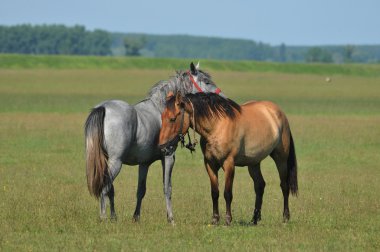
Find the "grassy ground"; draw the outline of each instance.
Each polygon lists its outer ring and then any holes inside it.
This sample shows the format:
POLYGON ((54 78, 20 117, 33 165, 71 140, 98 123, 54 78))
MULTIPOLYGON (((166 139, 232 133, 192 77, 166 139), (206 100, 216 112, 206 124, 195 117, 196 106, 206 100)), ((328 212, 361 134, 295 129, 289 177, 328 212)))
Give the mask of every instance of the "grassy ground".
MULTIPOLYGON (((241 102, 251 99, 265 99, 277 102, 288 115, 295 141, 299 168, 300 196, 290 198, 291 222, 282 225, 282 198, 277 171, 271 159, 263 161, 262 168, 267 185, 264 197, 262 222, 257 227, 248 226, 253 210, 253 185, 246 168, 238 168, 235 174, 232 227, 210 226, 212 209, 208 177, 202 165, 202 157, 200 149, 192 156, 184 150, 179 150, 173 176, 173 206, 176 222, 175 228, 167 224, 162 184, 162 173, 158 162, 149 171, 146 196, 143 202, 141 221, 137 224, 131 221, 134 208, 137 179, 137 168, 124 166, 115 183, 118 218, 116 223, 98 221, 98 202, 87 192, 84 162, 83 124, 90 108, 104 99, 117 98, 133 103, 142 99, 153 84, 174 74, 173 69, 83 69, 77 70, 40 68, 36 69, 0 69, 0 251, 101 250, 144 250, 166 251, 191 250, 263 250, 286 251, 303 250, 380 251, 380 202, 379 197, 380 187, 379 152, 380 144, 380 76, 332 74, 330 83, 325 82, 325 76, 317 74, 270 72, 247 72, 212 70, 204 62, 204 69, 210 71, 216 82, 229 97, 241 102)), ((221 212, 224 218, 224 198, 219 199, 221 212)), ((223 191, 223 175, 221 171, 220 186, 223 191)))
MULTIPOLYGON (((86 56, 66 56, 58 55, 52 56, 34 55, 28 56, 13 54, 0 54, 0 68, 5 69, 34 69, 38 68, 43 69, 49 68, 50 69, 146 69, 153 70, 166 69, 171 71, 174 69, 181 69, 188 66, 191 59, 157 59, 137 57, 108 57, 86 56)), ((334 74, 354 76, 371 76, 380 77, 380 64, 307 64, 287 63, 287 64, 268 62, 244 61, 235 61, 205 60, 201 59, 202 65, 207 65, 208 70, 223 71, 254 72, 274 72, 302 74, 334 75, 334 74)), ((195 62, 200 59, 194 59, 195 62)))

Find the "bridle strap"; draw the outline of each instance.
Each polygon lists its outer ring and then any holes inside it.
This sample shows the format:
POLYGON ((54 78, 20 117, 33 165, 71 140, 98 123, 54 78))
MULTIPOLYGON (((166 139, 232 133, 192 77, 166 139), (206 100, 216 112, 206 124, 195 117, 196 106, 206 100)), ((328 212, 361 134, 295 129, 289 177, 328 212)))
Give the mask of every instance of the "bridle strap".
POLYGON ((189 72, 191 71, 187 71, 187 72, 189 75, 190 80, 193 84, 196 89, 201 93, 204 91, 202 90, 194 79, 191 73, 189 72))
MULTIPOLYGON (((180 127, 176 136, 171 139, 166 143, 159 146, 159 147, 165 155, 170 155, 176 150, 178 142, 181 142, 181 147, 185 147, 190 150, 191 154, 194 150, 195 152, 195 147, 198 142, 195 136, 195 130, 193 130, 194 132, 194 143, 191 142, 190 134, 188 130, 185 134, 182 133, 184 124, 184 108, 181 108, 181 112, 182 114, 181 116, 180 127), (184 137, 186 134, 188 135, 189 143, 185 145, 185 141, 184 137)), ((195 120, 193 117, 193 123, 195 128, 195 120)))
POLYGON ((181 117, 180 126, 178 133, 179 139, 181 142, 181 146, 183 147, 185 143, 184 140, 184 135, 182 133, 184 122, 184 109, 185 108, 181 107, 181 115, 182 113, 181 117))
MULTIPOLYGON (((197 83, 193 77, 190 71, 187 71, 187 72, 189 76, 190 80, 194 86, 198 91, 198 92, 203 93, 203 91, 197 83)), ((219 95, 220 92, 221 94, 221 89, 217 87, 214 93, 219 95)))
POLYGON ((163 151, 165 155, 169 155, 173 153, 175 150, 177 146, 178 142, 181 142, 181 146, 183 147, 185 143, 184 140, 184 136, 182 133, 184 122, 184 108, 181 108, 181 112, 182 114, 181 116, 180 127, 175 137, 174 137, 164 144, 160 145, 159 148, 163 151))
POLYGON ((194 113, 195 113, 194 107, 191 101, 189 101, 193 111, 192 121, 193 127, 193 131, 194 143, 191 142, 190 134, 189 131, 187 131, 189 142, 186 146, 186 148, 188 148, 192 154, 193 151, 195 151, 195 147, 198 142, 195 134, 195 117, 194 113))

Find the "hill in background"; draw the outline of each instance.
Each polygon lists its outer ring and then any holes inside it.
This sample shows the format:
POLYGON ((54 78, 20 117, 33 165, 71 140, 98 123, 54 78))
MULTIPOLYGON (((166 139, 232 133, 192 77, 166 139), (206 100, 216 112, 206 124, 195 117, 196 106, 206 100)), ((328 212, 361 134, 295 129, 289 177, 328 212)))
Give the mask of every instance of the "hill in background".
POLYGON ((275 46, 265 43, 251 40, 208 37, 193 36, 187 35, 161 35, 121 33, 112 33, 112 43, 111 50, 114 55, 125 55, 124 39, 140 40, 144 42, 139 54, 146 57, 173 58, 190 58, 211 59, 234 60, 250 60, 263 61, 286 62, 314 62, 337 63, 349 62, 368 63, 376 63, 380 62, 380 45, 346 45, 324 46, 292 46, 283 44, 275 46))
POLYGON ((380 63, 380 45, 347 45, 325 46, 295 46, 282 44, 274 46, 266 43, 251 40, 193 36, 187 35, 162 35, 119 33, 112 33, 102 30, 89 31, 83 26, 78 25, 71 27, 60 25, 26 25, 0 26, 0 53, 38 54, 88 55, 139 56, 161 58, 185 58, 228 60, 248 60, 278 62, 312 62, 335 63, 380 63))

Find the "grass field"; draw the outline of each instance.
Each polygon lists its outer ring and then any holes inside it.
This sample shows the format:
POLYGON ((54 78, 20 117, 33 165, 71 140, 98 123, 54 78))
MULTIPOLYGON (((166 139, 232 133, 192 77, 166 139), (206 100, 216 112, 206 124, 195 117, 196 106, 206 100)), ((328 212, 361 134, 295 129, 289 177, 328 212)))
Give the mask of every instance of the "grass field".
MULTIPOLYGON (((133 104, 144 98, 150 87, 159 80, 174 76, 174 69, 187 67, 188 61, 180 61, 172 68, 165 65, 166 61, 144 59, 151 65, 164 67, 98 67, 90 62, 88 67, 50 67, 37 62, 27 67, 19 60, 16 67, 0 65, 0 251, 132 251, 231 251, 380 251, 380 154, 380 75, 374 72, 378 65, 340 66, 345 69, 363 69, 358 72, 347 73, 334 70, 337 66, 314 66, 328 69, 315 72, 299 69, 312 69, 311 66, 293 65, 294 70, 246 71, 208 67, 207 61, 203 63, 203 69, 211 73, 219 87, 232 99, 242 102, 252 99, 271 100, 279 104, 288 115, 295 143, 299 167, 299 196, 290 198, 291 221, 287 224, 282 224, 282 198, 277 171, 271 159, 263 161, 262 170, 267 184, 264 199, 261 223, 257 226, 248 225, 252 216, 254 196, 253 185, 246 168, 237 168, 235 177, 232 227, 210 226, 212 208, 208 175, 203 167, 200 149, 193 156, 182 148, 177 153, 177 159, 173 174, 173 207, 176 223, 175 228, 167 224, 162 182, 162 172, 158 162, 153 165, 148 173, 147 192, 142 207, 141 221, 137 224, 131 221, 134 208, 137 183, 137 167, 124 166, 115 183, 118 222, 99 222, 98 217, 98 203, 87 191, 85 172, 83 125, 91 107, 103 100, 120 98, 133 104), (330 83, 324 82, 327 75, 333 79, 330 83)), ((225 206, 222 193, 219 202, 223 221, 225 206)), ((221 190, 223 190, 223 171, 219 173, 221 190)), ((37 59, 26 57, 24 61, 37 59)))

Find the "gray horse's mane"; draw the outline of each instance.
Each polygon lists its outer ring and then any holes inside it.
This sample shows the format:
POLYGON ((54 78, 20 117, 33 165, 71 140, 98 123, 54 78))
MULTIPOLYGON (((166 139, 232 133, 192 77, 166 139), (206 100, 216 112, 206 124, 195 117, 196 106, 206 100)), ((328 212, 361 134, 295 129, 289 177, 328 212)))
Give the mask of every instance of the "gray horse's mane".
POLYGON ((150 90, 148 94, 147 99, 151 99, 160 109, 161 110, 163 110, 165 105, 167 94, 171 91, 174 93, 181 92, 182 95, 186 95, 186 94, 191 92, 192 88, 191 83, 189 83, 186 79, 186 72, 184 71, 176 71, 176 75, 171 77, 169 80, 162 80, 156 83, 150 90))
POLYGON ((167 91, 173 91, 173 88, 177 88, 180 86, 181 86, 179 79, 182 80, 184 80, 183 74, 184 76, 185 72, 183 71, 176 71, 176 76, 172 76, 169 80, 162 80, 153 85, 148 94, 149 98, 150 97, 156 93, 158 92, 167 91))
MULTIPOLYGON (((170 90, 175 94, 179 91, 183 96, 192 92, 193 86, 188 76, 187 71, 177 70, 176 75, 171 77, 169 80, 162 80, 158 82, 152 87, 148 93, 147 99, 150 99, 159 107, 160 111, 163 111, 165 106, 167 96, 170 90)), ((198 80, 203 82, 207 84, 216 84, 211 80, 211 76, 207 73, 201 70, 198 70, 198 80)))

